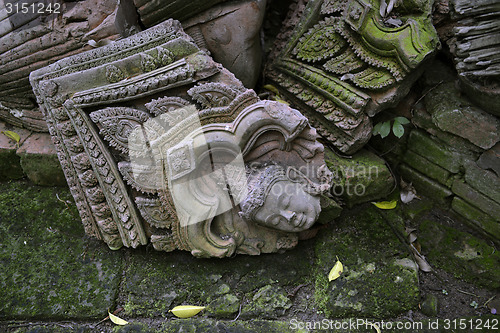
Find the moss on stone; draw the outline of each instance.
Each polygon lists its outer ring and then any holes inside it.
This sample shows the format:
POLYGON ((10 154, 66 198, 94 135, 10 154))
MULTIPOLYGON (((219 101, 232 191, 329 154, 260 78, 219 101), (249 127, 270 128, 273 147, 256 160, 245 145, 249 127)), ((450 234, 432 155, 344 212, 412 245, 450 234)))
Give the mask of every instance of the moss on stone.
POLYGON ((316 245, 315 284, 315 297, 317 308, 329 318, 348 317, 346 316, 383 318, 396 315, 400 313, 416 307, 419 298, 418 277, 416 267, 407 264, 408 258, 408 253, 391 228, 373 205, 365 205, 355 211, 345 214, 338 220, 336 229, 323 232, 316 245), (345 270, 338 279, 328 282, 328 273, 335 263, 337 256, 343 264, 345 270))
MULTIPOLYGON (((312 251, 310 242, 301 242, 297 248, 282 254, 271 254, 254 257, 241 255, 234 258, 216 259, 204 259, 194 258, 190 253, 178 251, 169 253, 135 249, 128 252, 129 264, 125 272, 120 302, 124 307, 126 316, 169 317, 168 310, 177 305, 187 304, 208 306, 205 315, 221 318, 230 317, 238 311, 244 295, 250 307, 252 305, 254 296, 262 288, 268 285, 277 286, 282 294, 285 287, 294 287, 306 282, 311 271, 311 259, 312 251), (224 304, 229 307, 223 310, 224 304)), ((270 317, 276 317, 280 315, 275 311, 270 317)), ((258 296, 254 302, 263 301, 258 296)), ((259 308, 256 303, 255 309, 259 308)))
MULTIPOLYGON (((235 322, 227 321, 216 321, 204 319, 192 318, 187 319, 170 321, 164 324, 159 332, 166 333, 175 333, 179 332, 188 333, 196 333, 200 332, 209 333, 230 332, 247 333, 261 332, 268 333, 281 333, 290 331, 290 326, 288 322, 276 321, 259 320, 245 321, 239 320, 235 322)), ((297 330, 298 333, 303 333, 303 330, 297 330)), ((115 333, 123 333, 121 330, 115 333)))
POLYGON ((351 207, 358 203, 362 203, 382 198, 390 192, 394 185, 394 181, 390 172, 386 165, 384 160, 369 151, 361 150, 349 159, 340 157, 330 150, 325 148, 325 160, 328 167, 334 174, 333 186, 332 191, 335 195, 342 197, 346 202, 349 207, 351 207))
POLYGON ((241 301, 238 297, 233 294, 226 294, 218 298, 211 302, 208 307, 207 312, 211 314, 217 318, 225 318, 236 315, 240 307, 240 303, 241 301))
POLYGON ((247 298, 252 299, 249 303, 243 307, 241 315, 244 318, 262 318, 269 319, 276 318, 284 315, 286 311, 292 306, 291 300, 287 296, 286 292, 279 286, 275 285, 266 285, 253 294, 251 293, 247 294, 247 298))
POLYGON ((20 157, 16 155, 15 149, 8 149, 0 148, 0 181, 23 178, 25 176, 20 164, 20 157))
POLYGON ((467 233, 463 232, 457 230, 430 220, 425 220, 420 224, 419 239, 423 253, 427 258, 430 264, 443 269, 452 274, 457 278, 493 290, 500 288, 500 253, 497 251, 485 241, 467 233))
POLYGON ((102 243, 84 240, 84 232, 69 190, 64 188, 46 188, 33 186, 25 182, 0 183, 0 238, 2 242, 0 249, 0 289, 0 318, 41 318, 45 319, 70 318, 101 318, 108 308, 113 308, 118 290, 122 266, 121 254, 109 251, 102 243))

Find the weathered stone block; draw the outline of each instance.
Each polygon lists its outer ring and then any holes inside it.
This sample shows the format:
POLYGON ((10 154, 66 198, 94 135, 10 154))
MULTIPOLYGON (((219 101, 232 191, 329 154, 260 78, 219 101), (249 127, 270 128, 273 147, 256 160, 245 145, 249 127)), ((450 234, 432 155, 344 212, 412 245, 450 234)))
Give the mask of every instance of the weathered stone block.
POLYGON ((494 239, 500 245, 500 223, 492 217, 473 206, 468 203, 459 197, 454 197, 452 202, 452 206, 453 210, 465 218, 465 222, 483 234, 494 239))
POLYGON ((417 191, 418 194, 434 199, 440 204, 445 206, 449 206, 451 199, 451 197, 453 194, 450 189, 431 179, 425 176, 407 165, 403 164, 398 168, 404 180, 408 182, 411 182, 417 191))
POLYGON ((500 90, 498 86, 498 79, 500 72, 498 65, 500 58, 499 52, 493 51, 499 46, 498 31, 500 27, 500 7, 496 1, 482 0, 471 1, 467 0, 453 0, 452 16, 456 21, 452 30, 453 37, 448 42, 455 61, 461 84, 466 94, 486 111, 496 115, 500 115, 500 90))
POLYGON ((109 309, 113 309, 121 279, 122 253, 112 252, 105 246, 84 238, 84 232, 68 189, 32 186, 24 182, 0 183, 0 238, 2 242, 0 249, 0 289, 0 318, 25 319, 43 318, 49 320, 64 318, 85 319, 103 319, 109 309))
POLYGON ((325 149, 325 158, 327 165, 330 169, 335 171, 334 174, 331 192, 336 196, 342 197, 349 207, 362 203, 383 198, 394 188, 394 180, 390 171, 383 159, 366 150, 362 150, 353 155, 352 158, 344 158, 336 154, 329 149, 325 149))
MULTIPOLYGON (((28 10, 28 12, 13 10, 9 12, 3 10, 0 43, 0 52, 2 56, 2 61, 0 65, 0 117, 11 123, 28 128, 35 131, 47 132, 47 126, 34 96, 29 80, 29 74, 36 69, 46 66, 58 60, 105 44, 118 38, 118 24, 115 25, 115 20, 118 15, 117 10, 120 6, 117 1, 109 0, 102 1, 86 0, 84 1, 61 3, 63 2, 51 3, 51 11, 37 10, 28 10)), ((18 0, 8 2, 16 8, 22 6, 23 2, 18 0)))
POLYGON ((20 145, 31 135, 31 131, 5 124, 3 121, 0 121, 0 181, 12 179, 19 179, 25 176, 20 163, 20 158, 15 154, 20 145), (11 131, 19 135, 21 139, 19 143, 17 143, 2 132, 11 131))
POLYGON ((410 150, 407 150, 403 158, 403 161, 416 170, 446 186, 451 186, 449 180, 451 173, 445 169, 442 168, 423 157, 415 153, 410 150))
POLYGON ((434 221, 424 220, 420 225, 418 238, 422 248, 422 252, 430 263, 434 266, 445 270, 457 278, 479 285, 492 290, 497 290, 500 286, 500 269, 498 262, 500 259, 500 252, 495 250, 487 241, 475 237, 468 233, 462 232, 434 221))
POLYGON ((497 176, 500 177, 500 143, 495 145, 495 146, 483 153, 477 161, 477 165, 483 169, 487 170, 491 170, 496 173, 497 176))
POLYGON ((482 193, 490 198, 497 203, 500 204, 500 178, 494 173, 490 171, 482 169, 475 162, 469 161, 465 164, 465 181, 471 186, 482 193))
POLYGON ((66 180, 59 161, 56 151, 49 134, 41 133, 34 133, 26 139, 21 147, 16 152, 20 159, 21 166, 24 172, 30 180, 37 185, 50 186, 67 186, 66 180))
POLYGON ((478 208, 484 212, 488 214, 498 221, 500 221, 500 204, 497 203, 474 189, 466 183, 461 180, 455 180, 452 187, 452 191, 460 197, 472 205, 478 208))
POLYGON ((467 100, 462 97, 452 81, 441 85, 429 91, 425 98, 427 109, 432 116, 433 120, 437 127, 444 131, 451 133, 466 139, 481 148, 488 149, 494 146, 500 139, 500 120, 494 116, 473 105, 467 100))
POLYGON ((397 236, 393 233, 392 229, 373 205, 369 204, 346 214, 336 221, 336 228, 324 231, 317 240, 315 248, 316 257, 315 268, 315 298, 317 306, 327 318, 357 317, 385 318, 404 312, 417 306, 419 299, 418 274, 418 268, 411 258, 407 257, 407 251, 397 236), (340 277, 334 281, 328 282, 328 274, 338 258, 343 264, 344 270, 340 277))
POLYGON ((428 134, 419 130, 413 130, 410 134, 407 147, 421 156, 453 173, 458 173, 461 167, 462 159, 460 154, 447 148, 444 144, 432 139, 428 134))

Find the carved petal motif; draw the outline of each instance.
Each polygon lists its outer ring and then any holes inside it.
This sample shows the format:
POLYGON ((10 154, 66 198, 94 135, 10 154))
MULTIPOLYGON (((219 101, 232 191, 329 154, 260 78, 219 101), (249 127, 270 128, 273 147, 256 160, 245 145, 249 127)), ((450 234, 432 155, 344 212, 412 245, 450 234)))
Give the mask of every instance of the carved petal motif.
POLYGON ((136 197, 135 200, 141 214, 146 221, 150 224, 158 228, 170 228, 172 223, 174 220, 169 212, 162 206, 160 201, 155 199, 151 199, 142 197, 136 197))
POLYGON ((108 141, 110 145, 116 148, 125 154, 128 154, 128 137, 134 128, 141 125, 150 118, 146 112, 124 107, 112 107, 90 113, 91 119, 95 122, 100 129, 100 134, 104 136, 104 139, 108 141))
POLYGON ((205 84, 199 85, 188 90, 188 94, 195 100, 202 105, 203 108, 208 108, 225 107, 229 105, 231 101, 235 99, 239 92, 223 84, 217 83, 209 83, 205 84))
POLYGON ((325 63, 323 67, 327 70, 333 73, 342 75, 361 68, 366 64, 362 60, 355 55, 351 48, 347 48, 345 52, 342 53, 338 56, 329 60, 325 63))
POLYGON ((121 173, 128 184, 137 190, 146 193, 157 193, 161 185, 161 170, 159 173, 155 165, 145 165, 143 166, 136 164, 134 164, 133 168, 131 163, 122 161, 118 163, 118 167, 121 173))
POLYGON ((322 60, 333 56, 340 52, 345 47, 346 42, 342 36, 336 32, 338 24, 341 24, 339 20, 335 18, 326 18, 326 19, 313 27, 302 37, 293 52, 297 57, 297 58, 312 62, 322 60))
POLYGON ((156 116, 182 108, 191 104, 188 101, 182 98, 178 97, 166 97, 153 100, 145 105, 151 113, 152 113, 156 116))
POLYGON ((151 241, 155 250, 168 252, 172 251, 176 249, 176 245, 174 237, 162 235, 152 235, 151 237, 151 241))
POLYGON ((389 71, 372 67, 366 69, 361 72, 352 75, 351 80, 358 86, 362 88, 374 89, 378 89, 383 88, 392 84, 396 81, 389 71))

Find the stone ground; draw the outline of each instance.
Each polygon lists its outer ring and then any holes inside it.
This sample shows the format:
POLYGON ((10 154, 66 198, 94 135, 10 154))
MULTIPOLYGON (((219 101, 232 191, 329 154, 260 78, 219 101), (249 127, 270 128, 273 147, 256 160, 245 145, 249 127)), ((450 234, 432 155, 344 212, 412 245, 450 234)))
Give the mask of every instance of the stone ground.
MULTIPOLYGON (((323 227, 313 239, 301 241, 296 249, 285 253, 251 257, 242 255, 226 259, 196 259, 186 252, 160 253, 149 247, 112 251, 100 242, 85 236, 72 198, 67 187, 40 187, 24 179, 0 183, 0 332, 285 332, 332 331, 327 329, 309 329, 309 325, 344 325, 349 332, 376 332, 375 327, 359 325, 355 331, 349 324, 365 318, 377 323, 386 322, 422 323, 422 327, 407 332, 448 332, 465 317, 468 331, 476 331, 479 323, 500 326, 497 316, 490 313, 500 305, 500 254, 493 243, 475 236, 455 217, 433 206, 433 202, 423 199, 383 211, 368 203, 343 211, 341 216, 323 227), (415 227, 421 250, 434 270, 428 274, 418 270, 406 242, 405 227, 415 227), (177 319, 168 310, 183 304, 206 306, 205 310, 190 319, 177 319), (327 276, 338 258, 344 264, 344 273, 336 280, 329 282, 327 276), (125 326, 116 326, 106 319, 108 309, 131 323, 125 326)), ((383 332, 400 332, 404 330, 394 328, 383 332)), ((388 200, 399 195, 394 192, 388 200)))

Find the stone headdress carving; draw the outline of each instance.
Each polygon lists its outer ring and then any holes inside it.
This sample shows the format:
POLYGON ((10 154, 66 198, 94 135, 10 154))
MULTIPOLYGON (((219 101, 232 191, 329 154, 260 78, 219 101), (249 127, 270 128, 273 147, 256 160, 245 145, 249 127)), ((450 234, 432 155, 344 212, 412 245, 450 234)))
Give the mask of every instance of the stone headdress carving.
MULTIPOLYGON (((64 59, 31 74, 30 79, 45 116, 71 191, 74 197, 87 234, 104 240, 111 248, 134 247, 151 242, 156 250, 170 251, 177 249, 191 251, 192 255, 222 257, 240 253, 256 254, 292 248, 297 242, 297 232, 314 222, 319 212, 316 206, 319 194, 329 190, 331 175, 325 165, 322 146, 317 140, 316 132, 298 111, 277 102, 259 100, 254 91, 245 89, 236 78, 197 47, 176 21, 170 20, 155 27, 104 47, 64 59), (293 216, 294 228, 281 223, 278 228, 245 220, 239 215, 241 202, 253 188, 247 184, 246 166, 256 164, 267 165, 277 162, 284 170, 291 166, 299 170, 302 181, 317 185, 316 192, 300 193, 306 203, 311 201, 311 212, 304 207, 293 216)), ((298 180, 295 174, 288 177, 294 185, 298 180)), ((268 204, 257 213, 262 216, 268 204)))

